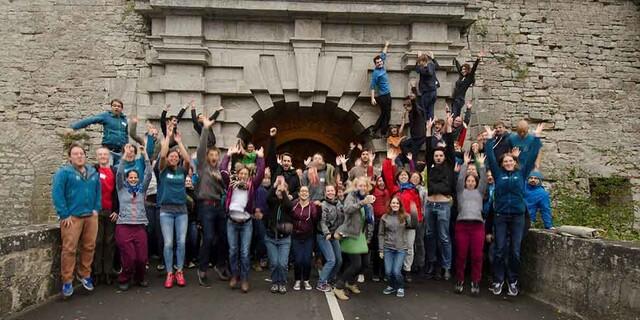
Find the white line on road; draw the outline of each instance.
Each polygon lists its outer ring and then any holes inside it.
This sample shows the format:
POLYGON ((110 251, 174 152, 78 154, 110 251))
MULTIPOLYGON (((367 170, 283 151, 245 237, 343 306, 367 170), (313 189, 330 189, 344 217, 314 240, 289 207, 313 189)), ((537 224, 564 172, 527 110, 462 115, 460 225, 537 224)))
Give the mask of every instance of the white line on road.
POLYGON ((325 296, 330 309, 331 315, 333 320, 344 320, 344 318, 340 308, 337 300, 333 292, 325 292, 325 296))

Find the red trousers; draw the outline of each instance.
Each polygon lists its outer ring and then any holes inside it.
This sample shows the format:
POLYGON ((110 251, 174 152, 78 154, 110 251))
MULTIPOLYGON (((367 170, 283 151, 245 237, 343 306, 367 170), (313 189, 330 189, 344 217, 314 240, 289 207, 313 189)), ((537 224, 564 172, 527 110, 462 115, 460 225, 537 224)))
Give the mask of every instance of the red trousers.
POLYGON ((482 273, 483 255, 483 248, 485 239, 484 224, 479 221, 457 221, 455 227, 456 259, 456 279, 459 281, 464 281, 465 269, 467 262, 467 257, 470 256, 471 264, 471 282, 480 282, 482 273))
POLYGON ((117 279, 121 283, 128 283, 132 278, 136 282, 140 282, 144 280, 145 271, 148 260, 147 234, 144 225, 137 225, 117 224, 115 230, 115 240, 120 252, 122 271, 117 279))

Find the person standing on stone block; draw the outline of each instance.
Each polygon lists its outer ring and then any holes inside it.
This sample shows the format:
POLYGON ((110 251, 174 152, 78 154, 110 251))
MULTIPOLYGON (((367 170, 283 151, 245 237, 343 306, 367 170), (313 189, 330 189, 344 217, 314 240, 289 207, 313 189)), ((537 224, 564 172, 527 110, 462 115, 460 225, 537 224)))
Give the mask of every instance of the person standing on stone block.
POLYGON ((94 287, 91 275, 91 269, 93 260, 98 229, 98 216, 101 209, 101 187, 99 174, 93 166, 87 165, 85 150, 78 144, 72 144, 68 150, 69 164, 64 165, 54 173, 52 184, 52 198, 54 207, 59 218, 62 243, 61 264, 61 273, 63 285, 62 293, 65 298, 70 297, 73 293, 73 281, 76 262, 76 252, 79 245, 80 248, 79 266, 77 272, 77 277, 87 291, 93 291, 94 287))
POLYGON ((102 209, 99 213, 98 222, 99 222, 93 268, 94 276, 96 283, 104 283, 110 286, 115 275, 114 268, 114 258, 116 245, 115 240, 115 222, 118 218, 119 204, 116 188, 116 168, 110 165, 110 154, 108 148, 101 147, 96 150, 96 154, 98 162, 95 167, 99 174, 101 186, 101 200, 102 209))
POLYGON ((549 193, 542 185, 543 175, 538 171, 534 171, 529 175, 525 193, 525 199, 532 224, 536 222, 537 213, 540 212, 543 223, 545 229, 554 229, 553 224, 549 193))
POLYGON ((459 75, 458 79, 455 83, 452 96, 453 101, 452 106, 452 111, 454 118, 460 116, 463 107, 465 103, 466 93, 469 87, 473 86, 475 83, 475 73, 478 65, 484 55, 484 51, 480 51, 480 52, 472 67, 467 63, 460 65, 457 59, 453 59, 454 64, 459 75))
POLYGON ((122 270, 118 277, 119 289, 123 291, 128 291, 131 279, 140 287, 147 287, 148 283, 145 278, 146 265, 148 261, 148 246, 146 228, 148 221, 145 208, 145 195, 150 183, 153 174, 151 165, 148 156, 143 147, 140 147, 140 153, 144 156, 145 166, 143 180, 139 180, 139 173, 135 170, 126 171, 126 166, 123 160, 119 164, 116 176, 116 185, 120 207, 115 230, 115 237, 120 253, 120 258, 122 270))
POLYGON ((429 120, 434 118, 434 108, 437 97, 437 89, 440 85, 436 75, 436 70, 440 67, 434 57, 433 52, 426 53, 418 52, 415 69, 420 76, 419 83, 419 90, 421 97, 421 101, 420 105, 423 109, 423 113, 425 114, 425 119, 429 120))
POLYGON ((120 99, 113 99, 110 104, 111 106, 111 111, 104 112, 97 115, 86 118, 76 122, 71 125, 72 130, 78 130, 86 127, 92 124, 103 124, 103 132, 102 145, 111 151, 113 159, 113 164, 117 165, 125 144, 128 142, 128 130, 127 132, 128 123, 127 119, 123 112, 124 105, 120 99))
MULTIPOLYGON (((518 286, 520 263, 520 253, 521 243, 525 229, 527 205, 525 199, 525 187, 527 178, 534 167, 536 158, 542 145, 540 139, 537 135, 531 144, 529 152, 526 158, 519 158, 520 152, 519 148, 514 148, 511 153, 506 153, 498 160, 493 152, 486 152, 488 167, 494 175, 495 187, 494 195, 495 195, 494 203, 495 217, 494 221, 495 237, 495 257, 493 283, 490 288, 494 295, 500 295, 506 276, 508 283, 508 295, 517 296, 519 292, 518 286), (508 265, 504 265, 508 260, 508 265)), ((492 150, 497 142, 493 138, 495 131, 485 126, 488 140, 486 150, 492 150)))
POLYGON ((383 49, 380 55, 375 56, 373 60, 375 67, 373 71, 370 85, 371 95, 371 104, 380 106, 381 113, 375 124, 369 131, 369 135, 374 136, 379 132, 382 136, 386 136, 391 115, 391 91, 387 72, 385 66, 389 41, 386 41, 383 49))

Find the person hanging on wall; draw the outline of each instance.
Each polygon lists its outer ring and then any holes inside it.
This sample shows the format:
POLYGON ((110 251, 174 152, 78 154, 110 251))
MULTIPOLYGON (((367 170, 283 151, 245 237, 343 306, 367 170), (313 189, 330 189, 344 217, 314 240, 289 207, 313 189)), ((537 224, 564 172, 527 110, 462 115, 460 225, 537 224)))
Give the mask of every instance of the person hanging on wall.
POLYGON ((64 298, 72 297, 74 290, 73 285, 74 271, 76 264, 76 251, 80 246, 79 266, 77 272, 77 277, 87 291, 93 291, 94 287, 91 273, 98 227, 98 215, 102 208, 101 186, 99 174, 93 166, 87 165, 85 151, 81 145, 73 143, 68 150, 69 163, 64 165, 54 174, 52 182, 52 196, 53 204, 59 219, 62 244, 61 262, 62 292, 64 298))
POLYGON ((433 52, 423 53, 418 51, 415 69, 420 76, 419 83, 419 90, 421 97, 421 103, 419 104, 422 108, 424 114, 427 121, 434 118, 434 108, 437 97, 437 89, 440 85, 436 75, 436 71, 439 67, 439 63, 435 60, 433 52))
POLYGON ((111 111, 107 111, 81 120, 70 125, 71 129, 78 130, 86 127, 92 124, 103 124, 103 129, 102 146, 103 146, 110 150, 113 158, 113 164, 116 165, 121 155, 124 146, 128 141, 128 130, 127 132, 128 122, 126 116, 123 112, 124 105, 122 101, 118 99, 114 99, 110 101, 111 111))
POLYGON ((454 119, 460 115, 465 102, 466 93, 469 87, 473 86, 475 83, 475 73, 478 65, 484 55, 484 51, 480 51, 480 52, 472 67, 467 63, 465 63, 461 66, 456 58, 453 59, 454 64, 459 75, 459 77, 455 84, 452 95, 452 111, 454 119))
POLYGON ((370 88, 371 92, 371 104, 380 106, 381 113, 375 124, 368 132, 370 136, 376 136, 379 131, 382 136, 386 136, 391 114, 391 97, 389 80, 385 66, 389 41, 386 41, 383 49, 380 55, 375 56, 373 60, 375 67, 372 73, 370 88))

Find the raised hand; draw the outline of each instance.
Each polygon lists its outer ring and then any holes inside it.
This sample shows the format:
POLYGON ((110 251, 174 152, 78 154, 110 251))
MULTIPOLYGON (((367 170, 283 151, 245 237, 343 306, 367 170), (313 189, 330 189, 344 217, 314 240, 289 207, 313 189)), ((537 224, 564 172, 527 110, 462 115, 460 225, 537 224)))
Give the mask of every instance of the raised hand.
POLYGON ((467 110, 471 110, 473 105, 471 101, 468 101, 466 104, 466 106, 467 110))
POLYGON ((485 56, 485 52, 482 48, 478 54, 478 58, 483 58, 485 56))
POLYGON ((137 116, 133 116, 131 120, 133 122, 131 123, 137 124, 139 120, 137 116))
POLYGON ((276 127, 272 127, 269 132, 269 133, 271 137, 275 137, 277 133, 277 129, 276 127))
POLYGON ((179 144, 182 142, 182 137, 180 133, 178 132, 174 132, 173 134, 175 142, 179 144))
POLYGON ((495 130, 490 128, 489 126, 484 126, 486 134, 486 139, 492 139, 495 133, 495 130))
POLYGON ((387 158, 391 160, 392 161, 396 160, 395 159, 398 155, 394 149, 392 148, 388 148, 387 151, 387 158))
POLYGON ((234 146, 232 146, 228 149, 227 153, 230 157, 231 156, 234 154, 238 153, 238 148, 235 144, 234 146))
POLYGON ((461 170, 461 165, 458 163, 456 163, 454 167, 454 171, 457 173, 459 173, 461 170))
POLYGON ((372 166, 376 157, 376 153, 372 151, 370 153, 370 163, 372 166))
POLYGON ((339 166, 341 165, 341 160, 340 156, 336 156, 336 165, 339 166))
POLYGON ((346 164, 349 159, 348 159, 344 154, 339 156, 340 158, 340 160, 342 164, 346 164))
POLYGON ((427 122, 427 123, 426 127, 429 132, 431 132, 432 127, 436 120, 434 117, 433 119, 429 119, 427 122))
POLYGON ((468 151, 464 153, 464 164, 469 164, 471 160, 471 155, 469 151, 468 151))
POLYGON ((536 128, 534 132, 534 135, 537 137, 541 137, 542 132, 544 129, 544 123, 539 123, 536 128))
POLYGON ((409 152, 406 154, 407 159, 412 160, 413 155, 411 154, 413 153, 409 152))
POLYGON ((171 104, 167 104, 165 105, 163 110, 166 112, 169 112, 167 111, 171 108, 171 104))
POLYGON ((203 123, 203 127, 205 128, 209 128, 213 125, 215 121, 213 120, 209 120, 209 118, 207 117, 203 117, 202 121, 203 123))
POLYGON ((480 166, 484 165, 486 159, 486 155, 484 154, 476 154, 476 156, 475 160, 480 166))
POLYGON ((312 158, 313 157, 309 157, 303 161, 304 165, 307 167, 311 164, 312 158))
MULTIPOLYGON (((196 106, 195 99, 191 99, 189 103, 189 104, 191 110, 195 110, 196 106)), ((182 108, 185 109, 186 109, 186 105, 185 107, 182 108)))
POLYGON ((261 147, 254 152, 256 152, 256 156, 259 157, 264 157, 264 149, 265 148, 261 147))
POLYGON ((283 158, 282 154, 280 154, 276 156, 277 163, 280 165, 282 165, 282 158, 283 158))
POLYGON ((517 159, 521 153, 521 151, 518 147, 514 147, 511 152, 512 155, 517 159))

